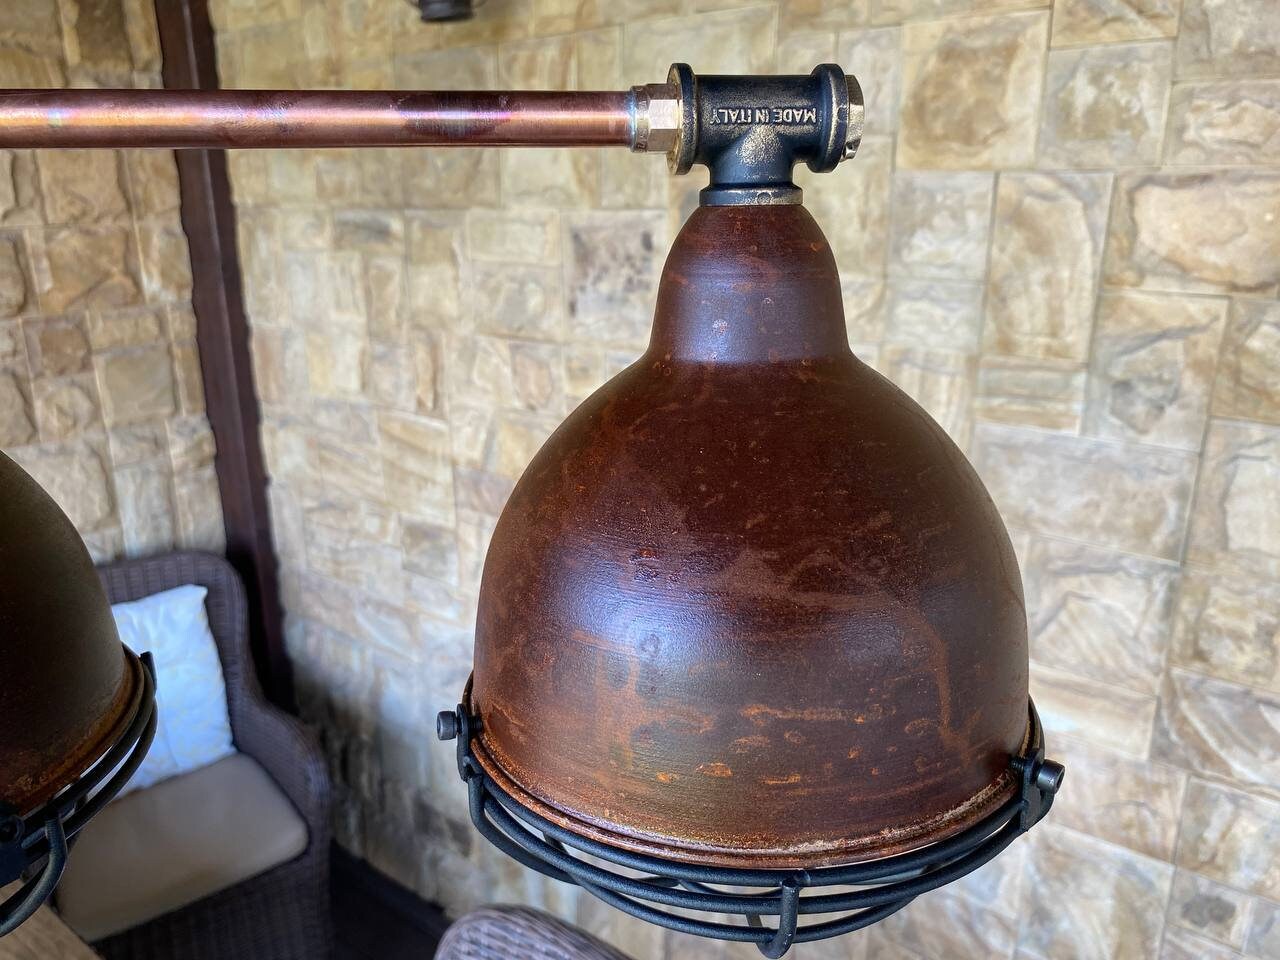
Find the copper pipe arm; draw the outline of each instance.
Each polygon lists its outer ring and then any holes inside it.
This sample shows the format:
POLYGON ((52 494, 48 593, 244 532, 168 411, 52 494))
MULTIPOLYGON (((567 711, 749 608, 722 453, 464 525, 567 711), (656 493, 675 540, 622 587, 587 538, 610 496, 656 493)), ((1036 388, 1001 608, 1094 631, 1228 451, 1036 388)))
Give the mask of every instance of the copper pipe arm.
POLYGON ((59 90, 0 90, 0 148, 66 147, 241 148, 383 146, 636 146, 637 92, 476 91, 472 92, 350 91, 206 91, 63 89, 59 90))
POLYGON ((708 166, 712 176, 701 202, 713 204, 800 203, 801 191, 792 181, 793 167, 802 162, 815 172, 826 172, 853 156, 862 137, 863 103, 859 83, 835 64, 821 64, 806 76, 696 76, 687 64, 673 64, 664 83, 643 85, 619 92, 505 91, 258 91, 221 90, 0 90, 0 149, 47 148, 226 148, 456 146, 628 147, 637 152, 664 152, 672 173, 686 173, 694 163, 708 166))

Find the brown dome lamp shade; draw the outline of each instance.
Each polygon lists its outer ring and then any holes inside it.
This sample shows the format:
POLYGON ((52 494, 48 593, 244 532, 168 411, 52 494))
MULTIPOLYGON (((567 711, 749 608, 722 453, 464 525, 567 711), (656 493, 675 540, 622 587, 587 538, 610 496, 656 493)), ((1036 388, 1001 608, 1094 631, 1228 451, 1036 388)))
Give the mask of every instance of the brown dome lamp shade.
POLYGON ((440 714, 440 736, 458 739, 458 762, 478 829, 506 852, 542 873, 575 883, 636 916, 685 932, 757 944, 766 956, 779 957, 793 944, 859 929, 986 862, 1043 815, 1062 779, 1062 767, 1044 759, 1040 727, 1029 700, 1026 619, 1017 561, 997 509, 961 451, 917 403, 850 353, 835 258, 790 178, 795 161, 826 171, 855 150, 861 128, 861 91, 834 66, 792 78, 696 78, 680 65, 672 70, 687 118, 673 154, 678 172, 695 160, 711 167, 711 182, 666 259, 647 353, 574 410, 529 464, 496 525, 481 582, 473 675, 458 709, 440 714), (646 874, 639 880, 583 859, 576 852, 646 874), (699 911, 746 916, 738 925, 688 916, 699 911), (857 884, 857 891, 800 896, 805 888, 857 884), (835 913, 840 917, 801 925, 801 915, 835 913))
POLYGON ((122 645, 96 570, 74 526, 48 494, 12 460, 0 452, 0 888, 27 875, 27 881, 0 904, 0 936, 11 931, 46 900, 59 880, 67 858, 69 840, 125 785, 149 747, 155 730, 154 683, 150 666, 122 645))
MULTIPOLYGON (((777 958, 792 945, 861 929, 984 864, 1045 815, 1062 780, 1063 767, 1045 759, 1042 732, 1029 696, 1025 612, 1016 560, 997 510, 962 453, 921 407, 850 353, 834 256, 791 179, 796 162, 822 173, 853 157, 863 133, 860 86, 832 64, 804 76, 701 77, 677 63, 666 81, 621 91, 7 91, 0 99, 0 147, 622 146, 666 154, 675 174, 705 164, 711 181, 667 257, 648 352, 579 407, 532 460, 497 524, 482 578, 473 675, 456 710, 440 713, 439 736, 453 740, 477 830, 517 861, 651 922, 701 936, 752 943, 777 958)), ((44 801, 108 740, 95 735, 120 724, 126 668, 89 584, 93 575, 67 522, 19 479, 11 479, 49 519, 21 540, 22 512, 0 518, 0 533, 29 569, 15 570, 0 669, 20 679, 0 691, 0 736, 25 746, 9 776, 41 781, 9 805, 44 801), (76 600, 52 621, 34 615, 69 594, 76 600)))

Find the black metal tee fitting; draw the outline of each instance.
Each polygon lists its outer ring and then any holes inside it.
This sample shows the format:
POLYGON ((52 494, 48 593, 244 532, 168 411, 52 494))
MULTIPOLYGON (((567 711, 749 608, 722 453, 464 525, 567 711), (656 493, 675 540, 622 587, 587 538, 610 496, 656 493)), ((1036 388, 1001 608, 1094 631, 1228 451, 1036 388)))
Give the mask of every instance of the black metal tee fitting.
POLYGON ((667 155, 673 173, 686 173, 696 162, 710 169, 710 185, 700 193, 703 205, 800 203, 801 191, 791 179, 794 165, 803 161, 814 172, 827 172, 855 154, 862 136, 864 108, 860 85, 835 64, 822 64, 809 75, 775 76, 696 76, 687 64, 672 65, 665 90, 677 101, 679 129, 667 155))

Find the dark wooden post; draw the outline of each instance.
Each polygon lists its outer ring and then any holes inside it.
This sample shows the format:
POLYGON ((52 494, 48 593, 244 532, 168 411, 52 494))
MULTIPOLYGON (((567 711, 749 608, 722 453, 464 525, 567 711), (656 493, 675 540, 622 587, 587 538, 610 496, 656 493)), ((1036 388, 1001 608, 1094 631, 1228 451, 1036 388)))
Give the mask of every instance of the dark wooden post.
MULTIPOLYGON (((225 152, 218 150, 183 150, 177 152, 183 226, 189 242, 193 277, 193 302, 207 413, 218 449, 215 462, 225 523, 227 557, 240 574, 248 591, 251 639, 257 668, 268 697, 285 707, 293 706, 291 676, 283 640, 283 624, 266 491, 267 481, 259 434, 260 413, 253 379, 248 328, 237 249, 236 218, 227 171, 225 152)), ((219 85, 214 37, 206 0, 157 0, 156 10, 163 56, 163 81, 169 89, 216 89, 219 85)))

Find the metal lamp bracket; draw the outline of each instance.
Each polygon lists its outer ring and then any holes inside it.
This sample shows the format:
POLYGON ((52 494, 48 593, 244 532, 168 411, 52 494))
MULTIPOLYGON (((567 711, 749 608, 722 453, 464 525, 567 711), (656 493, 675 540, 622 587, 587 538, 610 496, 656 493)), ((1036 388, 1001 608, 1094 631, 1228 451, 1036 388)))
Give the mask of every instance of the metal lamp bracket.
POLYGON ((680 134, 667 155, 672 173, 685 174, 695 162, 709 167, 711 184, 700 193, 703 205, 800 203, 801 191, 791 180, 794 165, 803 161, 815 172, 828 172, 855 154, 862 138, 864 108, 859 82, 834 64, 819 65, 808 76, 696 76, 687 64, 673 64, 666 87, 679 104, 680 134))

